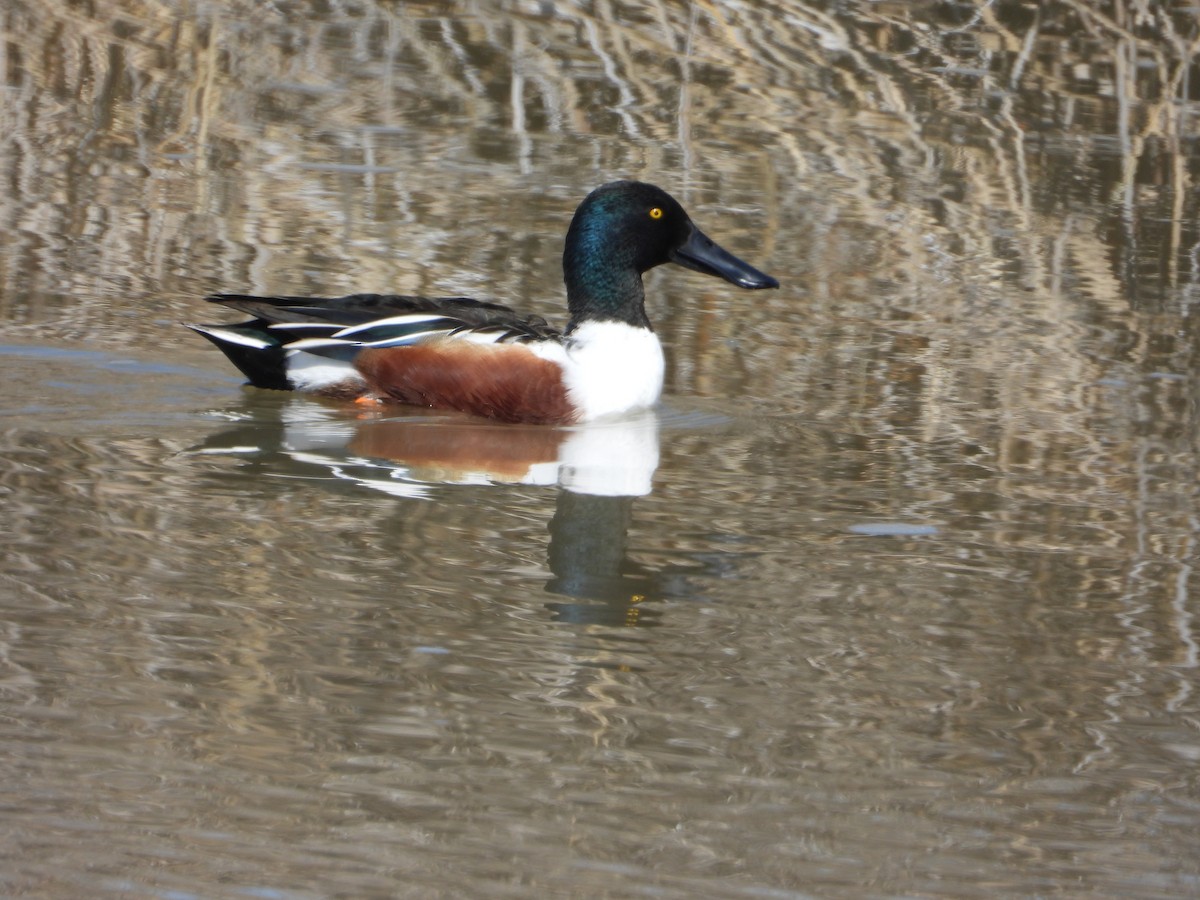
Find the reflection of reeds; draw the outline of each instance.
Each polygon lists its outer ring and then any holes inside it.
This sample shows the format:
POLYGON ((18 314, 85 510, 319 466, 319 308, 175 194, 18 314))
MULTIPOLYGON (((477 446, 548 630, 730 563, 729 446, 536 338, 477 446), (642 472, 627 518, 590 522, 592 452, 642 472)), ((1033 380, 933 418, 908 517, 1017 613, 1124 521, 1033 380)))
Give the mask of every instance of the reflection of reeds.
MULTIPOLYGON (((585 187, 612 174, 638 174, 662 180, 701 206, 717 190, 725 203, 763 209, 766 255, 803 260, 827 276, 810 286, 813 303, 830 310, 864 269, 891 285, 890 303, 968 321, 975 315, 968 290, 944 287, 964 278, 1012 279, 1043 321, 1060 320, 1041 339, 1045 353, 1061 344, 1064 283, 1084 282, 1092 300, 1118 315, 1131 297, 1176 289, 1198 255, 1186 154, 1191 142, 1187 77, 1199 37, 1157 4, 1101 6, 1077 1, 1040 5, 1022 19, 984 2, 952 22, 939 4, 871 3, 837 8, 783 1, 749 10, 720 3, 556 6, 552 15, 475 12, 448 19, 437 6, 356 4, 353 18, 287 20, 270 11, 202 5, 187 19, 158 4, 96 3, 93 14, 32 1, 1 12, 11 47, 40 47, 44 52, 8 51, 2 155, 15 189, 0 200, 0 220, 14 237, 0 262, 7 319, 20 320, 31 302, 57 298, 105 323, 118 340, 135 324, 111 319, 124 297, 179 304, 213 286, 334 292, 359 288, 484 292, 505 298, 556 297, 555 243, 570 207, 585 187), (1107 217, 1107 198, 1120 198, 1118 244, 1099 243, 1085 221, 1107 217), (1149 254, 1164 257, 1160 281, 1152 286, 1137 264, 1149 254), (1163 184, 1138 185, 1151 149, 1163 184), (852 232, 863 249, 849 260, 842 246, 852 232), (1079 169, 1107 157, 1119 163, 1078 176, 1079 169), (491 273, 482 287, 460 279, 470 271, 491 273), (532 185, 549 197, 517 204, 532 185)), ((757 305, 746 314, 753 325, 779 314, 778 304, 757 305)))
MULTIPOLYGON (((454 139, 481 125, 518 136, 519 173, 545 172, 545 134, 593 135, 595 167, 606 171, 667 170, 696 156, 709 183, 754 185, 773 169, 783 191, 827 171, 861 207, 855 214, 878 219, 883 156, 919 191, 958 168, 973 198, 943 206, 944 221, 923 223, 950 229, 969 249, 989 256, 997 212, 1005 213, 1004 228, 1027 233, 1023 271, 1044 271, 1043 242, 1028 226, 1032 200, 1025 146, 1034 105, 1055 102, 1058 133, 1070 140, 1080 115, 1114 123, 1122 166, 1113 190, 1134 218, 1134 178, 1148 138, 1163 138, 1170 161, 1171 260, 1167 281, 1177 281, 1187 206, 1187 170, 1180 140, 1187 121, 1186 80, 1198 38, 1180 35, 1175 18, 1156 7, 1115 5, 1114 18, 1086 3, 1044 4, 1031 23, 1006 24, 987 2, 961 23, 939 22, 934 4, 870 4, 837 14, 798 3, 776 3, 751 12, 710 2, 683 8, 654 2, 633 22, 607 2, 588 11, 559 4, 555 15, 439 17, 434 8, 358 6, 359 17, 344 21, 287 22, 263 11, 244 19, 215 7, 200 7, 196 19, 176 19, 161 5, 98 5, 94 16, 35 4, 8 10, 5 29, 48 51, 8 60, 17 81, 4 106, 13 124, 7 143, 30 142, 51 175, 89 194, 90 160, 109 161, 115 144, 134 142, 154 182, 189 181, 199 213, 218 213, 205 173, 237 163, 249 220, 294 218, 336 243, 358 239, 343 210, 326 207, 304 162, 363 165, 362 180, 374 184, 385 169, 396 173, 376 205, 413 208, 412 177, 423 161, 444 164, 454 139), (47 115, 46 103, 77 120, 79 157, 46 157, 44 147, 62 143, 61 116, 47 115), (1072 75, 1072 70, 1112 71, 1113 89, 1107 97, 1072 75), (380 124, 396 127, 391 148, 368 128, 380 124), (338 46, 351 46, 355 69, 346 72, 338 46), (170 164, 178 154, 193 155, 196 171, 170 164), (716 146, 746 144, 750 153, 715 152, 716 146), (1087 36, 1076 40, 1063 36, 1078 25, 1087 36), (1158 72, 1152 97, 1146 68, 1158 72), (955 132, 973 132, 965 147, 955 132), (508 91, 488 87, 506 78, 508 91)), ((903 256, 916 262, 926 255, 915 227, 888 236, 907 242, 903 256)), ((493 183, 504 175, 464 156, 464 176, 493 183)), ((34 205, 40 188, 26 181, 6 218, 34 205)), ((370 254, 354 260, 369 280, 389 277, 370 254)), ((256 244, 254 233, 220 235, 207 225, 208 236, 256 244)), ((149 230, 164 240, 171 225, 158 222, 149 230)), ((324 180, 340 191, 346 179, 336 174, 324 180)), ((159 192, 144 196, 152 217, 159 192)))
MULTIPOLYGON (((98 2, 92 12, 29 0, 0 12, 9 35, 0 155, 14 189, 0 197, 0 222, 12 238, 0 261, 5 316, 10 323, 35 315, 29 304, 68 303, 116 340, 142 325, 112 316, 127 297, 190 311, 191 297, 218 286, 317 292, 389 288, 546 298, 539 312, 558 313, 554 255, 571 205, 588 185, 619 173, 652 177, 680 190, 703 220, 707 200, 763 210, 746 230, 765 229, 765 256, 824 274, 809 286, 810 307, 828 313, 855 295, 862 272, 889 285, 885 301, 866 291, 855 303, 884 317, 897 307, 964 323, 978 321, 977 295, 993 279, 1024 291, 1023 314, 1054 325, 1021 341, 1052 355, 1077 312, 1064 302, 1064 285, 1080 285, 1107 315, 1122 315, 1131 300, 1172 292, 1191 279, 1198 248, 1187 153, 1196 136, 1187 92, 1198 39, 1193 21, 1152 4, 1052 3, 1005 14, 986 1, 956 19, 935 3, 769 4, 752 9, 720 3, 554 6, 553 14, 474 11, 451 19, 436 5, 355 3, 353 18, 289 20, 261 8, 201 4, 185 19, 163 4, 98 2), (1120 198, 1112 242, 1097 240, 1095 222, 1109 222, 1111 197, 1120 198), (1161 272, 1148 280, 1143 260, 1162 256, 1161 272), (483 285, 463 280, 472 271, 490 274, 483 285)), ((719 326, 710 345, 692 347, 680 370, 702 378, 726 370, 719 326)), ((786 394, 804 386, 789 365, 764 365, 760 377, 786 394)), ((754 327, 790 311, 773 302, 752 304, 742 321, 754 327)), ((664 322, 676 347, 695 337, 689 320, 667 310, 664 322)), ((1058 377, 1085 380, 1086 359, 1072 356, 1058 377)), ((987 323, 998 334, 1021 328, 1000 317, 987 323)), ((800 337, 759 354, 796 352, 800 337)))
MULTIPOLYGON (((484 292, 507 298, 557 295, 553 244, 582 188, 616 173, 661 178, 700 205, 717 190, 725 203, 763 209, 768 255, 810 259, 811 269, 831 273, 811 287, 815 303, 832 309, 854 268, 890 282, 900 305, 970 319, 969 292, 942 285, 982 275, 1029 290, 1042 320, 1069 318, 1061 286, 1084 280, 1091 298, 1116 315, 1132 296, 1176 289, 1198 254, 1190 189, 1187 80, 1198 37, 1157 4, 1105 7, 1076 1, 1041 5, 1021 20, 985 2, 953 21, 934 3, 839 6, 780 2, 749 10, 720 3, 556 6, 552 15, 475 12, 449 19, 435 6, 357 4, 354 18, 286 20, 272 12, 200 5, 191 19, 160 5, 97 3, 93 14, 31 1, 0 14, 15 46, 44 47, 41 53, 10 51, 2 153, 15 189, 0 201, 0 219, 14 238, 0 263, 8 320, 29 316, 27 302, 57 297, 107 324, 116 338, 135 323, 111 321, 122 297, 183 303, 211 286, 336 291, 367 287, 474 292, 457 272, 492 272, 484 292), (1083 222, 1105 216, 1109 196, 1120 201, 1119 245, 1099 243, 1083 222), (1132 274, 1150 252, 1165 259, 1158 286, 1132 274), (1107 156, 1120 163, 1073 181, 1070 171, 1107 156), (1150 147, 1163 184, 1138 185, 1150 147), (841 244, 854 229, 867 254, 843 260, 841 244), (1086 186, 1066 210, 1052 181, 1071 190, 1086 186), (531 183, 549 197, 519 206, 531 183), (515 246, 522 234, 538 236, 527 249, 515 246)), ((1062 321, 1043 338, 1046 352, 1061 343, 1062 321)), ((779 310, 769 304, 746 314, 763 322, 779 310)))

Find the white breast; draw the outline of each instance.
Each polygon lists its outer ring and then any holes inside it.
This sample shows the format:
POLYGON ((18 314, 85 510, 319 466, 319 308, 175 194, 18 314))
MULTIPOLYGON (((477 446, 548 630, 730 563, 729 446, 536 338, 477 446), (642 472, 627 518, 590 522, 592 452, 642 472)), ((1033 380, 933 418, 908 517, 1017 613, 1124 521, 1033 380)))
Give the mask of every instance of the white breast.
POLYGON ((535 345, 548 348, 547 354, 563 365, 565 382, 571 402, 581 410, 581 421, 589 421, 605 416, 653 406, 661 395, 665 365, 661 342, 651 330, 617 322, 587 322, 575 328, 564 347, 551 345, 535 345))

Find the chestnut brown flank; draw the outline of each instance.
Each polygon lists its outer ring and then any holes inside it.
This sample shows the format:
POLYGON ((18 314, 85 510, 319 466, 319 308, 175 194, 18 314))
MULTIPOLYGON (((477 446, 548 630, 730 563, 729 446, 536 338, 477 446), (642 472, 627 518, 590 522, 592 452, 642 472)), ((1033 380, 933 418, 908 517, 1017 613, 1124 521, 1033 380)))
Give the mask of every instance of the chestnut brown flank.
POLYGON ((520 345, 480 345, 454 341, 434 341, 412 346, 364 350, 355 358, 355 366, 379 396, 410 405, 457 410, 502 421, 547 424, 566 424, 575 420, 575 412, 569 402, 558 364, 538 357, 520 345))

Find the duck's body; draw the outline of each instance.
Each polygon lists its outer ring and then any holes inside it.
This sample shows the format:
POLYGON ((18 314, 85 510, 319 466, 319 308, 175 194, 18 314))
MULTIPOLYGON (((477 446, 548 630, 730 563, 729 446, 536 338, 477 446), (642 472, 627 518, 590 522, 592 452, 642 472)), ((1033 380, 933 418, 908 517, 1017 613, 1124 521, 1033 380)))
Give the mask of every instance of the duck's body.
POLYGON ((675 200, 656 187, 635 182, 615 182, 594 190, 578 209, 567 234, 564 269, 571 320, 560 333, 539 317, 524 317, 505 306, 461 298, 359 295, 336 299, 268 298, 220 294, 207 299, 255 316, 241 325, 189 325, 215 343, 255 386, 354 399, 366 398, 461 411, 504 421, 559 424, 583 422, 654 405, 662 390, 664 363, 661 345, 645 314, 641 273, 668 260, 748 288, 777 287, 779 283, 729 254, 703 235, 675 200))

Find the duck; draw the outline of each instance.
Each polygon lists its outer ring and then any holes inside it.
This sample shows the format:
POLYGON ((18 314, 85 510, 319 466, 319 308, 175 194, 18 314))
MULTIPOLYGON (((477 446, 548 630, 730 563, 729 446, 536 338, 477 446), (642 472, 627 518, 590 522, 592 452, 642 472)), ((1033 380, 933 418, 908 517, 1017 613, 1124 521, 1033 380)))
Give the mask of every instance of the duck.
POLYGON ((660 187, 637 181, 613 181, 591 191, 577 208, 567 231, 562 259, 569 320, 561 331, 539 316, 524 315, 496 302, 457 297, 357 294, 334 299, 216 293, 205 300, 253 317, 235 324, 184 324, 216 345, 254 387, 301 392, 364 404, 395 403, 464 413, 509 423, 576 425, 653 407, 661 396, 665 367, 662 345, 646 314, 643 273, 667 262, 752 290, 780 287, 778 281, 723 249, 697 227, 678 201, 660 187))

